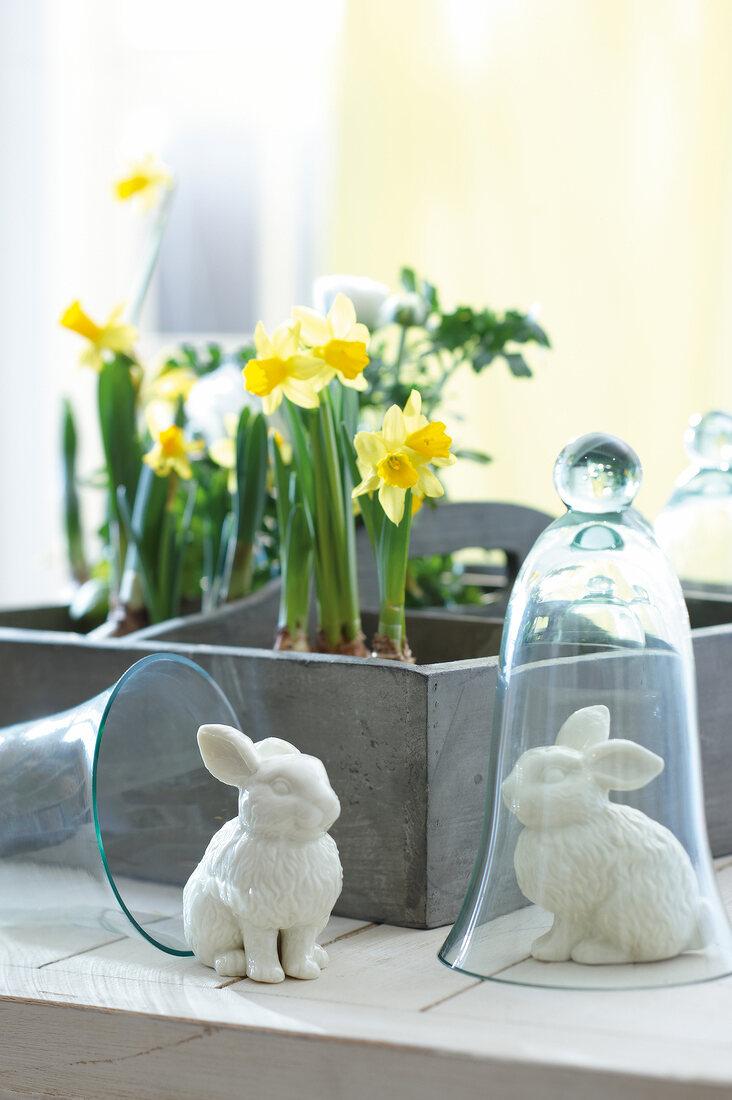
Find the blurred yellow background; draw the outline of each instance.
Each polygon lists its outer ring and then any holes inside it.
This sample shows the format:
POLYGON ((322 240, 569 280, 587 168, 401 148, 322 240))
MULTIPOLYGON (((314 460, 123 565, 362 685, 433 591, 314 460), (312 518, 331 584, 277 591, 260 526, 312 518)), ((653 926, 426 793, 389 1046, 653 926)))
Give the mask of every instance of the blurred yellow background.
POLYGON ((1 136, 6 155, 0 190, 0 297, 6 357, 0 367, 0 504, 6 527, 20 522, 25 537, 8 536, 0 548, 0 601, 51 597, 64 579, 58 475, 59 402, 67 390, 89 418, 81 462, 92 469, 96 459, 93 379, 74 371, 78 346, 56 326, 60 311, 77 295, 99 317, 126 296, 143 230, 110 201, 110 182, 129 157, 155 148, 179 175, 179 194, 161 259, 160 274, 143 317, 144 347, 150 353, 179 334, 241 336, 261 316, 269 326, 281 322, 318 274, 340 271, 396 282, 399 266, 409 264, 438 285, 444 303, 526 309, 538 302, 554 350, 527 349, 534 380, 514 380, 500 361, 479 377, 461 373, 448 404, 466 417, 450 424, 457 442, 491 452, 493 465, 451 470, 453 495, 512 500, 559 512, 551 480, 554 458, 568 438, 592 430, 614 431, 637 448, 646 472, 638 506, 653 518, 685 463, 680 437, 691 412, 732 407, 732 339, 727 321, 732 292, 732 3, 726 0, 271 0, 267 5, 229 0, 121 0, 112 6, 88 0, 5 0, 0 6, 1 136))
POLYGON ((541 321, 553 340, 553 352, 526 354, 536 371, 533 381, 515 381, 501 363, 476 380, 466 370, 456 397, 469 417, 470 444, 484 446, 496 459, 486 471, 471 469, 469 485, 454 471, 455 493, 524 502, 558 513, 560 508, 550 480, 555 456, 568 438, 596 429, 620 434, 637 449, 646 471, 638 507, 655 517, 685 461, 680 439, 690 413, 732 405, 732 4, 725 0, 353 0, 347 11, 339 109, 338 170, 327 263, 333 269, 356 269, 387 280, 406 258, 440 286, 447 299, 502 308, 542 303, 541 321))

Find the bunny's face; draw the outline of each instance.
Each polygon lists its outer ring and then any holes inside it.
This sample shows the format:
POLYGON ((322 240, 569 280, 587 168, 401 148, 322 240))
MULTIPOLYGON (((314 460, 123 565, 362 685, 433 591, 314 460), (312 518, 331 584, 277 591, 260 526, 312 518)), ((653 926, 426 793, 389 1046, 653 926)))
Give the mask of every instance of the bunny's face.
POLYGON ((239 788, 239 817, 243 825, 264 835, 307 840, 317 838, 327 831, 340 814, 340 803, 330 784, 323 763, 314 757, 300 753, 294 745, 277 738, 267 738, 255 744, 249 737, 232 727, 217 725, 204 725, 198 730, 198 741, 204 763, 210 772, 221 781, 239 788))
POLYGON ((330 785, 325 768, 317 758, 299 754, 277 756, 263 762, 241 791, 239 802, 239 815, 242 822, 256 831, 273 835, 301 836, 305 839, 319 836, 328 830, 340 814, 340 803, 330 785))
POLYGON ((500 788, 504 802, 525 826, 532 828, 551 828, 589 820, 607 804, 609 790, 633 790, 646 786, 664 767, 663 759, 635 742, 622 739, 609 740, 610 716, 607 706, 600 704, 574 711, 560 728, 554 745, 531 749, 523 753, 500 788))
POLYGON ((581 753, 568 748, 551 746, 532 749, 524 753, 502 785, 501 791, 504 802, 525 826, 533 828, 545 827, 549 828, 586 820, 594 814, 603 799, 602 793, 593 781, 581 753))

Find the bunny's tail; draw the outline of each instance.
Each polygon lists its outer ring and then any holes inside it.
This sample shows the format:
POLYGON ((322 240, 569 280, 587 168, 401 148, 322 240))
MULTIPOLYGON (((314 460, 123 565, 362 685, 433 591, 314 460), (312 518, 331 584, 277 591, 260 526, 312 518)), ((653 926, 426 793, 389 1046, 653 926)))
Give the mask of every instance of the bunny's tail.
POLYGON ((708 946, 713 939, 714 922, 712 908, 707 899, 699 897, 696 909, 696 922, 688 944, 686 950, 701 950, 708 946))

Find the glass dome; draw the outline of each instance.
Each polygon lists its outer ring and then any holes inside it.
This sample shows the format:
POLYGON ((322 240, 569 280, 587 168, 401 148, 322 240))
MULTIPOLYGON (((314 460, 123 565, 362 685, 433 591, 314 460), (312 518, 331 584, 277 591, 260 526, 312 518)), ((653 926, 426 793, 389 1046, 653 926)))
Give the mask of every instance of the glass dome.
POLYGON ((205 722, 239 726, 237 716, 220 688, 202 668, 180 655, 157 652, 135 663, 112 688, 66 712, 0 729, 0 927, 25 930, 34 926, 85 926, 123 934, 138 933, 160 949, 174 955, 191 955, 183 933, 182 890, 221 822, 236 815, 236 792, 215 780, 202 763, 195 732, 205 722))
POLYGON ((656 520, 655 527, 658 542, 667 553, 685 588, 692 590, 729 593, 732 589, 732 416, 723 411, 713 411, 702 416, 697 414, 691 418, 684 436, 684 445, 691 464, 678 480, 670 498, 656 520))
POLYGON ((596 433, 571 442, 557 459, 554 484, 569 511, 543 532, 521 568, 507 611, 499 662, 485 827, 471 884, 461 913, 439 956, 452 968, 497 981, 554 987, 617 988, 664 986, 714 978, 732 972, 732 934, 717 891, 703 811, 692 648, 688 617, 678 580, 654 540, 651 526, 631 507, 642 476, 638 457, 622 440, 596 433))

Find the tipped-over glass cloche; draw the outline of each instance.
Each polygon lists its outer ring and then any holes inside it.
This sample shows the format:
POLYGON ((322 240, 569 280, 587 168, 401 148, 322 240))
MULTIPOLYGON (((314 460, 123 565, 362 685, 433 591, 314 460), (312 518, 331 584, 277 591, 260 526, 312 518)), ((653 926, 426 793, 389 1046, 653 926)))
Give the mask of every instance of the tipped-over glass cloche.
POLYGON ((558 457, 554 473, 555 486, 568 511, 543 531, 522 567, 509 602, 501 646, 490 755, 488 803, 481 846, 463 909, 439 955, 453 968, 496 981, 557 987, 614 988, 665 986, 709 979, 732 972, 732 935, 717 889, 705 827, 696 709, 694 666, 688 617, 680 585, 649 524, 632 507, 642 476, 639 459, 628 445, 611 435, 591 434, 570 442, 558 457))
POLYGON ((691 465, 679 478, 669 499, 655 522, 656 535, 659 543, 667 553, 685 588, 702 593, 719 591, 729 595, 732 590, 732 415, 722 411, 713 411, 703 415, 692 416, 684 436, 684 445, 691 465))

